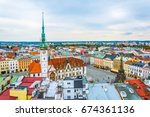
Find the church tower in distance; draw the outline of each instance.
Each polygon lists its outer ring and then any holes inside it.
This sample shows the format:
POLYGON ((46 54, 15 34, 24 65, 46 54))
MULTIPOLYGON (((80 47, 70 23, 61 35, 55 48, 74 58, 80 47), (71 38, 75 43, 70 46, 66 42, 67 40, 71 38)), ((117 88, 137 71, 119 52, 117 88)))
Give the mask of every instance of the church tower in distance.
POLYGON ((42 13, 42 30, 41 37, 40 52, 40 57, 41 71, 41 76, 44 77, 48 77, 48 49, 47 45, 45 41, 45 34, 44 19, 44 13, 42 13))

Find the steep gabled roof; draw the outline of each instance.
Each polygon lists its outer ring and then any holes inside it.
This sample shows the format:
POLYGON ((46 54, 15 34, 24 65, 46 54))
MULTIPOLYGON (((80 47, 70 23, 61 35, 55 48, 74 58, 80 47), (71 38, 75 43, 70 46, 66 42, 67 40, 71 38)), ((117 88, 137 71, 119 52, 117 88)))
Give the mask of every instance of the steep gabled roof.
POLYGON ((83 60, 77 58, 69 57, 67 61, 67 58, 55 58, 48 61, 48 65, 53 65, 55 69, 64 69, 66 66, 68 62, 71 66, 72 67, 79 67, 84 66, 84 64, 83 60))
MULTIPOLYGON (((66 58, 57 58, 51 59, 48 61, 48 65, 53 65, 55 69, 64 69, 68 63, 69 63, 71 67, 80 67, 84 66, 84 64, 83 60, 77 58, 69 57, 68 59, 66 58)), ((39 60, 36 60, 32 62, 29 66, 29 73, 41 73, 41 65, 39 60)))
POLYGON ((107 58, 113 60, 115 59, 117 55, 113 55, 105 54, 107 55, 103 58, 106 59, 107 58))
POLYGON ((32 62, 29 66, 29 73, 41 73, 41 65, 39 60, 36 60, 32 62))
POLYGON ((34 83, 36 81, 42 81, 43 79, 43 77, 26 77, 24 78, 23 78, 22 82, 25 83, 34 83))
POLYGON ((98 58, 102 59, 107 55, 103 54, 99 54, 94 56, 97 58, 98 58))
POLYGON ((144 67, 145 63, 144 63, 140 61, 141 62, 137 62, 131 64, 134 66, 141 67, 144 67))

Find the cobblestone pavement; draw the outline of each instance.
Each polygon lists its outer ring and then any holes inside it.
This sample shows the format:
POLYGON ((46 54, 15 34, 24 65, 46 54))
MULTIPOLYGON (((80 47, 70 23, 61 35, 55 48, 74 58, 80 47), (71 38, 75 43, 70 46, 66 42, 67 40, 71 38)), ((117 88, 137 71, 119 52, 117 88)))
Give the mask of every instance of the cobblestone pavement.
POLYGON ((113 79, 115 79, 116 75, 116 74, 109 71, 104 70, 97 68, 94 67, 90 65, 88 66, 87 67, 87 79, 90 80, 94 80, 95 82, 99 82, 104 83, 109 82, 113 79))

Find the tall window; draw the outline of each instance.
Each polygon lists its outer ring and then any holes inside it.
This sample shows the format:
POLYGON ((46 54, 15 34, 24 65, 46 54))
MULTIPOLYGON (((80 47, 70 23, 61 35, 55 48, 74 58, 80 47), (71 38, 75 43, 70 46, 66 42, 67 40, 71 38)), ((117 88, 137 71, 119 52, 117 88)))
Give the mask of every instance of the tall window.
POLYGON ((67 99, 71 99, 71 96, 67 96, 67 99))
POLYGON ((68 90, 67 89, 67 93, 70 93, 72 91, 68 90))

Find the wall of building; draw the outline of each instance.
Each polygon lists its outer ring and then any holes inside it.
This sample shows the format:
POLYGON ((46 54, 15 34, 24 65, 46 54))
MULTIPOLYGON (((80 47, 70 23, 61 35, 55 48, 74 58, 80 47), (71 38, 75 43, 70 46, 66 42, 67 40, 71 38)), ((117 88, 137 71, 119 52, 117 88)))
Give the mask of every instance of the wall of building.
POLYGON ((3 60, 5 61, 0 61, 0 74, 8 74, 9 72, 9 63, 8 65, 9 61, 7 60, 3 60))
POLYGON ((55 71, 54 70, 52 71, 56 74, 56 78, 54 79, 64 79, 66 77, 70 77, 75 76, 73 77, 81 75, 86 75, 86 66, 81 66, 83 67, 75 67, 71 68, 73 67, 64 69, 59 69, 55 71))
POLYGON ((18 71, 19 65, 17 60, 11 60, 7 63, 9 64, 9 69, 10 73, 13 73, 18 71))
POLYGON ((113 61, 108 59, 104 59, 104 68, 108 68, 107 67, 110 69, 114 68, 113 67, 113 61))
POLYGON ((94 58, 94 65, 100 68, 104 68, 104 63, 103 59, 98 58, 94 58))
POLYGON ((18 71, 19 69, 19 72, 26 71, 28 71, 28 67, 31 63, 32 62, 31 58, 23 58, 18 60, 19 67, 18 71))
POLYGON ((35 74, 30 74, 30 77, 41 77, 41 73, 33 73, 35 74))
POLYGON ((18 100, 27 100, 27 89, 22 90, 16 89, 11 89, 10 92, 10 96, 18 97, 18 100))
POLYGON ((63 83, 63 93, 64 99, 69 99, 67 98, 71 99, 74 99, 74 80, 64 80, 63 83))
POLYGON ((74 99, 74 88, 66 88, 68 89, 63 89, 63 95, 65 100, 68 99, 74 99))

